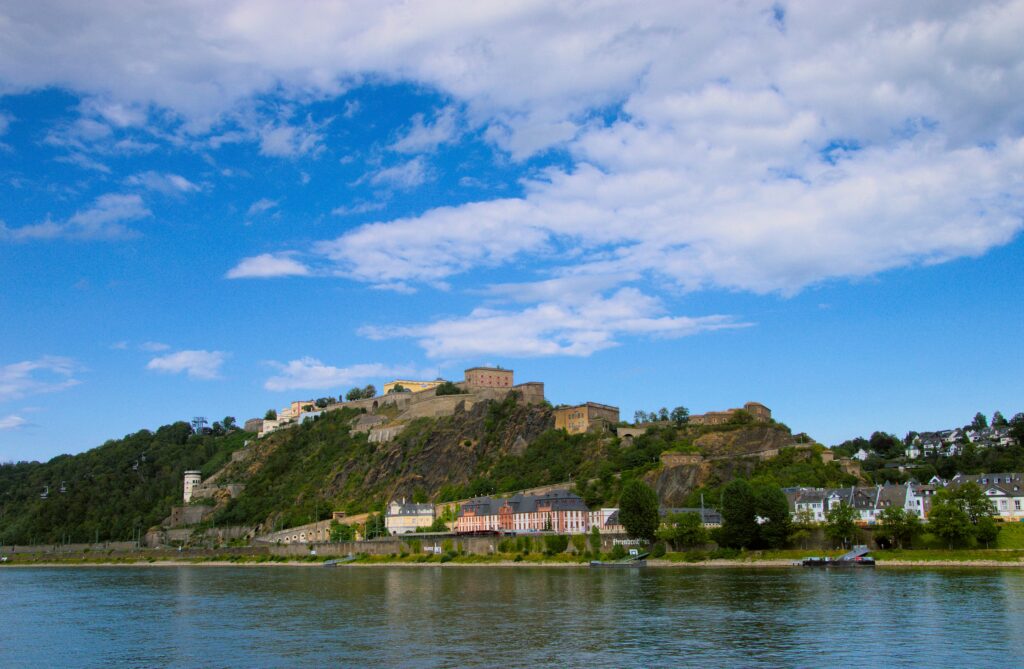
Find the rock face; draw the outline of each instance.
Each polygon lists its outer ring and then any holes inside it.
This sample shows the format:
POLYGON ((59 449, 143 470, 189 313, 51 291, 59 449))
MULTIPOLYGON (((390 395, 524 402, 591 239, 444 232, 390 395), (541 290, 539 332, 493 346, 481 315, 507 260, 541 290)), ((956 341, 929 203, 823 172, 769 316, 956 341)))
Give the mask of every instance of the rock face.
POLYGON ((415 421, 395 440, 381 445, 383 458, 364 475, 363 487, 384 492, 387 498, 410 497, 416 488, 432 492, 447 484, 465 484, 470 482, 483 461, 492 461, 507 455, 521 453, 527 444, 554 425, 553 411, 545 406, 487 402, 477 402, 468 411, 461 405, 457 406, 452 416, 440 419, 415 421), (496 415, 498 406, 505 410, 496 415))
POLYGON ((769 425, 753 425, 746 428, 729 431, 711 432, 695 439, 694 444, 701 454, 686 454, 666 453, 661 456, 661 466, 644 476, 644 481, 655 489, 662 504, 666 506, 683 506, 687 496, 694 490, 706 484, 729 480, 739 475, 749 475, 759 461, 776 456, 782 448, 794 446, 793 436, 785 430, 769 425))

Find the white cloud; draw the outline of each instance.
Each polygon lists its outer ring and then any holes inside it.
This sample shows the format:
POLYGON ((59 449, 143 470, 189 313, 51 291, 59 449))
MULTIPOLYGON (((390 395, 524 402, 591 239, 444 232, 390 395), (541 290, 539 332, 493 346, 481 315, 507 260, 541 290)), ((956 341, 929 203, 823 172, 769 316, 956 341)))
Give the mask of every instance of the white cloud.
POLYGON ((264 126, 259 130, 260 148, 260 153, 267 156, 294 158, 308 154, 317 154, 322 148, 321 142, 325 138, 319 131, 319 128, 309 118, 304 126, 289 125, 285 122, 271 123, 264 126))
POLYGON ((263 254, 246 258, 226 273, 226 278, 230 279, 249 278, 264 278, 288 276, 309 276, 310 269, 298 261, 284 254, 263 254))
POLYGON ((151 359, 147 365, 147 369, 163 373, 176 374, 184 372, 191 379, 210 380, 220 378, 220 369, 228 356, 226 352, 218 351, 196 350, 184 350, 151 359))
POLYGON ((61 391, 81 383, 74 375, 82 368, 70 358, 55 356, 44 356, 40 358, 14 363, 0 367, 0 401, 18 398, 29 395, 61 391))
POLYGON ((266 212, 277 207, 279 203, 278 201, 267 198, 260 198, 260 199, 252 203, 248 209, 246 215, 248 217, 252 217, 266 212))
POLYGON ((403 189, 411 189, 423 184, 430 178, 425 160, 421 157, 416 157, 406 162, 390 167, 381 169, 368 174, 364 177, 373 185, 403 189))
POLYGON ((148 341, 139 345, 139 349, 148 352, 159 352, 167 350, 171 348, 170 345, 160 342, 148 341))
POLYGON ((268 363, 280 371, 277 375, 270 377, 263 386, 268 390, 279 391, 303 389, 320 390, 333 388, 340 389, 370 380, 401 377, 422 376, 426 373, 409 366, 392 366, 375 363, 354 365, 342 368, 326 365, 319 360, 311 357, 306 357, 286 363, 268 363))
POLYGON ((22 417, 12 414, 0 418, 0 430, 11 430, 25 427, 29 425, 28 421, 22 417))
POLYGON ((378 211, 385 209, 387 205, 383 202, 361 202, 361 203, 345 206, 339 206, 332 210, 332 214, 338 216, 347 216, 356 215, 378 211))
POLYGON ((14 120, 14 117, 9 114, 5 112, 0 112, 0 136, 6 134, 9 128, 10 123, 14 120))
POLYGON ((411 128, 388 148, 394 151, 404 153, 418 153, 434 151, 441 145, 455 141, 459 134, 458 119, 458 111, 452 106, 448 106, 438 112, 432 123, 427 123, 423 114, 415 114, 411 120, 411 128))
POLYGON ((665 315, 660 301, 633 288, 623 288, 607 297, 597 294, 572 293, 569 299, 541 302, 520 311, 476 308, 467 316, 440 320, 433 323, 390 328, 364 327, 359 333, 372 339, 413 338, 424 349, 429 357, 448 360, 477 358, 489 355, 516 357, 554 356, 586 356, 618 344, 617 338, 625 335, 673 338, 697 334, 701 332, 749 326, 728 316, 720 315, 689 317, 665 315))
POLYGON ((91 207, 77 212, 65 222, 56 222, 49 220, 36 224, 10 229, 0 222, 0 240, 25 241, 62 238, 78 240, 121 240, 138 236, 137 232, 123 223, 150 216, 151 212, 146 208, 142 199, 137 195, 107 194, 97 198, 91 207))
POLYGON ((85 155, 79 152, 73 152, 66 155, 55 157, 54 161, 77 166, 87 170, 97 171, 108 175, 111 171, 107 165, 85 155))
POLYGON ((161 173, 153 171, 148 171, 128 177, 124 182, 128 184, 142 187, 168 195, 178 195, 201 191, 203 187, 179 175, 171 173, 161 173))
MULTIPOLYGON (((368 79, 418 84, 451 100, 465 126, 520 160, 554 147, 567 151, 566 166, 528 180, 523 198, 491 200, 364 226, 315 248, 347 275, 379 286, 441 281, 465 271, 541 257, 562 272, 580 264, 591 274, 637 271, 689 290, 708 286, 788 293, 817 282, 984 253, 1019 233, 1024 169, 1020 145, 1024 120, 1024 1, 953 3, 788 3, 780 20, 771 2, 719 3, 673 0, 550 3, 366 2, 285 4, 242 2, 167 7, 109 1, 29 3, 0 26, 0 78, 6 89, 23 90, 57 85, 99 96, 104 105, 53 141, 73 152, 111 138, 112 128, 142 118, 136 110, 168 109, 194 130, 253 108, 270 96, 294 104, 338 95, 368 79)), ((239 137, 273 156, 314 154, 322 144, 321 127, 308 119, 297 125, 287 111, 270 121, 254 115, 239 137)), ((385 168, 364 178, 383 188, 413 188, 429 178, 423 161, 385 168)), ((446 137, 443 115, 432 123, 421 116, 395 144, 396 149, 428 150, 446 137)))

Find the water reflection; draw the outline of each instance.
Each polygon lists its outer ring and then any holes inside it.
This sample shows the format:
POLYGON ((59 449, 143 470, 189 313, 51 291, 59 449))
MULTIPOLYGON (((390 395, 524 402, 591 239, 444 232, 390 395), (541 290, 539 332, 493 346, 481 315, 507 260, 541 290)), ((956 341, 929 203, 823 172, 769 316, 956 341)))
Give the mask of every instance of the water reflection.
POLYGON ((0 588, 8 605, 0 609, 0 665, 259 666, 548 666, 1015 666, 1024 637, 1024 573, 1019 571, 923 570, 862 570, 842 572, 819 570, 591 570, 584 568, 183 568, 157 569, 0 570, 0 588))

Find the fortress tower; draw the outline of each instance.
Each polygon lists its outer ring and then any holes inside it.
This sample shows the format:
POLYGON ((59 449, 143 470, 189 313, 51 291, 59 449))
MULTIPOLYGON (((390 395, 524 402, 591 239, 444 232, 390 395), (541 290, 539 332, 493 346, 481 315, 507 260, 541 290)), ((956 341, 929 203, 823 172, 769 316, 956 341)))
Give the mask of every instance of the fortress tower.
POLYGON ((184 491, 183 498, 185 503, 188 503, 191 499, 194 488, 198 487, 201 483, 201 472, 196 470, 191 470, 184 473, 184 491))

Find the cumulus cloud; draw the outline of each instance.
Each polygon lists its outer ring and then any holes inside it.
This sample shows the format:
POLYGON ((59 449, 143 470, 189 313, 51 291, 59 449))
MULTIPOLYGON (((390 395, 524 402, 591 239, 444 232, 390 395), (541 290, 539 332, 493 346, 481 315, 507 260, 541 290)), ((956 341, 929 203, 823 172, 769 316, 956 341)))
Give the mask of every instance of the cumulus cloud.
POLYGON ((291 276, 307 276, 311 273, 308 267, 285 254, 263 254, 243 259, 240 263, 226 273, 226 278, 230 279, 249 278, 265 278, 291 276))
MULTIPOLYGON (((104 101, 131 109, 168 108, 197 129, 268 95, 301 102, 338 95, 370 76, 422 85, 453 102, 432 119, 418 116, 390 148, 406 154, 426 152, 469 128, 520 162, 552 148, 563 149, 566 159, 526 180, 523 195, 427 211, 418 216, 377 221, 316 245, 312 251, 337 265, 337 272, 374 285, 442 284, 457 274, 540 257, 559 272, 616 275, 628 270, 684 290, 712 287, 790 294, 814 283, 984 253, 1019 234, 1023 185, 1024 69, 1024 0, 963 3, 790 3, 782 13, 774 2, 718 3, 691 2, 493 3, 470 8, 450 0, 418 3, 223 3, 200 10, 187 4, 169 8, 109 2, 32 4, 0 27, 0 80, 19 90, 60 84, 81 91, 104 91, 104 101)), ((322 128, 309 119, 297 124, 287 113, 271 121, 253 121, 242 137, 270 156, 315 155, 322 128)), ((71 151, 109 140, 119 113, 90 110, 88 117, 52 140, 71 151)), ((383 188, 416 188, 431 177, 421 156, 368 174, 365 182, 383 188)), ((284 274, 305 274, 306 267, 277 252, 241 262, 276 266, 284 274)))
POLYGON ((145 206, 141 197, 137 195, 107 194, 97 198, 91 207, 77 212, 66 221, 56 222, 49 219, 41 223, 14 228, 9 228, 0 222, 0 239, 21 242, 36 240, 63 239, 112 241, 138 237, 138 232, 127 226, 125 222, 147 217, 152 214, 145 206))
POLYGON ((202 186, 194 183, 183 176, 171 173, 161 173, 153 171, 147 171, 128 177, 124 182, 128 184, 159 192, 166 195, 179 195, 202 191, 202 186))
POLYGON ((391 366, 378 363, 358 364, 347 367, 338 367, 326 365, 316 358, 306 357, 285 363, 269 362, 280 373, 269 378, 264 385, 267 390, 278 391, 303 389, 316 390, 335 388, 343 388, 370 380, 399 377, 420 376, 426 374, 410 366, 391 366))
POLYGON ((184 350, 151 359, 147 365, 147 369, 163 373, 174 374, 185 373, 189 378, 203 380, 220 379, 220 370, 229 354, 221 351, 193 350, 184 350))
POLYGON ((454 141, 459 136, 458 113, 454 107, 448 106, 438 112, 432 122, 426 122, 424 114, 418 113, 411 118, 411 126, 408 131, 392 144, 389 148, 394 151, 404 153, 417 153, 435 151, 440 145, 454 141))
POLYGON ((293 158, 309 154, 316 154, 322 148, 321 144, 323 137, 318 127, 309 118, 303 126, 291 125, 285 122, 278 122, 267 124, 259 130, 260 153, 267 156, 293 158))
POLYGON ((44 356, 40 358, 13 363, 0 367, 0 401, 14 399, 29 395, 61 391, 77 385, 81 382, 74 375, 82 369, 73 359, 57 356, 44 356))
POLYGON ((399 327, 363 327, 359 333, 372 339, 414 338, 430 357, 448 360, 477 358, 489 355, 528 357, 562 355, 583 357, 617 345, 617 338, 624 335, 676 338, 721 329, 745 327, 749 325, 726 315, 691 317, 667 315, 660 301, 633 288, 622 288, 609 296, 572 294, 572 299, 542 302, 521 310, 503 310, 483 307, 474 309, 468 316, 444 319, 432 323, 399 327))

